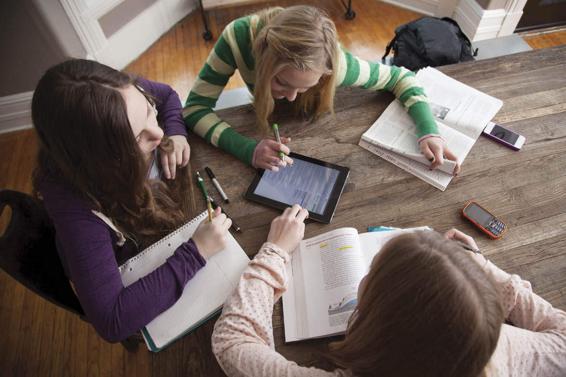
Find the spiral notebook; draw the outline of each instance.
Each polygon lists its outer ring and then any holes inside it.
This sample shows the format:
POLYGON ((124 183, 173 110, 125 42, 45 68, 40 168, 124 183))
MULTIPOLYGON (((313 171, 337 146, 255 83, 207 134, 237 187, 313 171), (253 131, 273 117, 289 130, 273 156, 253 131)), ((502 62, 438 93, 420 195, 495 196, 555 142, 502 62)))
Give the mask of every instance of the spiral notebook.
MULTIPOLYGON (((248 256, 230 233, 227 233, 226 248, 209 259, 206 264, 186 285, 181 296, 174 305, 159 315, 146 326, 141 331, 148 348, 155 353, 159 351, 177 339, 194 330, 218 312, 226 299, 236 287, 242 273, 249 261, 248 256)), ((149 247, 119 267, 122 280, 125 287, 150 273, 163 264, 173 254, 177 247, 190 238, 198 226, 208 215, 205 211, 178 229, 149 247)))

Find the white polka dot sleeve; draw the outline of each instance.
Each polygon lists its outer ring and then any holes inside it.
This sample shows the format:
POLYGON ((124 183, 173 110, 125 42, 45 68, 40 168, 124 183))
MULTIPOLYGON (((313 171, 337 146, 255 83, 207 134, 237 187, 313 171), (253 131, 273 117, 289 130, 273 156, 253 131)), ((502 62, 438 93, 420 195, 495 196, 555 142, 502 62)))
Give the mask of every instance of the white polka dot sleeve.
POLYGON ((500 269, 481 255, 476 255, 476 259, 484 269, 495 281, 501 294, 506 320, 513 325, 503 325, 497 348, 492 358, 492 365, 505 375, 522 376, 566 376, 566 312, 553 307, 550 303, 533 292, 529 282, 521 279, 518 275, 512 275, 500 269))
POLYGON ((226 302, 221 316, 215 326, 212 338, 212 345, 213 351, 221 367, 228 376, 338 376, 347 375, 341 370, 329 372, 314 368, 300 367, 294 362, 288 360, 274 350, 272 321, 273 305, 281 296, 285 290, 287 281, 285 264, 290 258, 287 252, 272 243, 265 243, 256 256, 249 264, 244 272, 236 289, 226 302))
POLYGON ((475 258, 496 283, 502 295, 502 300, 505 313, 505 318, 516 326, 525 329, 540 332, 548 330, 557 330, 566 333, 566 312, 553 307, 550 303, 534 293, 529 282, 521 279, 518 275, 510 274, 502 270, 489 261, 483 256, 478 254, 474 254, 475 258))

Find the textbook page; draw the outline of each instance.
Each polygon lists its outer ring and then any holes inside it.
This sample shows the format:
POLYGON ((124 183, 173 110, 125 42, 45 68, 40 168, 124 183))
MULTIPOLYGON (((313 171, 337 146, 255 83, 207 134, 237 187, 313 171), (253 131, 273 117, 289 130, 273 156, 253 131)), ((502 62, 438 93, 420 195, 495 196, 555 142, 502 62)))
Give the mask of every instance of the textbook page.
POLYGON ((417 231, 432 230, 431 227, 423 226, 421 227, 389 230, 385 231, 375 232, 360 233, 359 238, 360 246, 366 260, 367 269, 366 274, 368 273, 374 258, 388 241, 395 237, 405 233, 408 233, 417 231))
POLYGON ((389 240, 403 233, 421 230, 431 230, 427 226, 407 229, 399 229, 358 234, 355 228, 342 228, 302 241, 297 249, 292 254, 292 260, 286 266, 288 281, 287 290, 283 295, 283 305, 285 341, 292 342, 307 339, 341 334, 345 332, 349 319, 357 304, 357 294, 360 281, 369 271, 373 258, 389 240))
POLYGON ((285 327, 285 341, 289 342, 308 338, 328 336, 343 333, 346 329, 348 320, 357 303, 357 291, 359 283, 367 271, 365 259, 360 247, 357 231, 353 228, 342 228, 301 242, 298 249, 293 254, 293 258, 286 268, 291 283, 283 296, 283 303, 285 327))
POLYGON ((436 69, 431 67, 420 69, 416 76, 420 85, 424 88, 433 114, 437 120, 453 128, 466 135, 474 140, 478 138, 485 127, 495 116, 502 106, 502 101, 456 80, 448 76, 436 69))

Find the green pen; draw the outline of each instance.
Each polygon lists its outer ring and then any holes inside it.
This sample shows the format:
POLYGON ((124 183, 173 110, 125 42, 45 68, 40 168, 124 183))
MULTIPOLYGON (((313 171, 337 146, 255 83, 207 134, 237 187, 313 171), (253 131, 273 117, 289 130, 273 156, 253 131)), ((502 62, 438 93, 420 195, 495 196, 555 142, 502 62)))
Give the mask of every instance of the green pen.
POLYGON ((208 193, 204 184, 204 181, 200 175, 201 174, 197 171, 196 170, 197 182, 197 183, 201 190, 205 200, 207 203, 207 208, 209 221, 212 221, 212 210, 211 199, 208 193))
MULTIPOLYGON (((279 133, 278 125, 277 123, 273 123, 272 126, 273 131, 277 142, 281 144, 280 134, 279 133)), ((285 160, 284 159, 285 154, 281 151, 279 151, 279 156, 281 160, 285 160)))

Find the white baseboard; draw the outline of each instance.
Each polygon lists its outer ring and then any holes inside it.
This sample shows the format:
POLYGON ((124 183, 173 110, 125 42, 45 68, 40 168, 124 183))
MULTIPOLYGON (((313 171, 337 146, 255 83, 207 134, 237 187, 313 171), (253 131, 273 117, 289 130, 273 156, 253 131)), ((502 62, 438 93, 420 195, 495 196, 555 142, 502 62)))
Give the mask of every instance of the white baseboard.
POLYGON ((1 97, 0 98, 0 133, 12 132, 17 130, 30 128, 32 127, 31 110, 31 103, 33 95, 33 91, 22 93, 1 97))
POLYGON ((380 0, 383 2, 416 12, 421 13, 425 15, 432 16, 434 15, 437 9, 439 4, 439 0, 380 0))
POLYGON ((501 27, 507 14, 505 9, 484 10, 473 0, 462 0, 456 8, 453 19, 457 21, 463 31, 471 41, 476 41, 495 38, 500 34, 501 27))
POLYGON ((176 25, 175 24, 189 14, 196 6, 196 2, 183 0, 164 0, 156 2, 123 27, 109 38, 102 48, 90 55, 94 59, 117 69, 122 69, 138 57, 164 34, 176 25))

